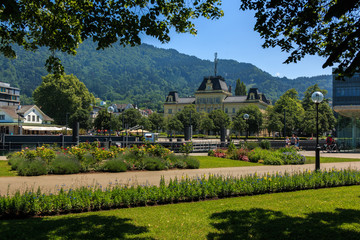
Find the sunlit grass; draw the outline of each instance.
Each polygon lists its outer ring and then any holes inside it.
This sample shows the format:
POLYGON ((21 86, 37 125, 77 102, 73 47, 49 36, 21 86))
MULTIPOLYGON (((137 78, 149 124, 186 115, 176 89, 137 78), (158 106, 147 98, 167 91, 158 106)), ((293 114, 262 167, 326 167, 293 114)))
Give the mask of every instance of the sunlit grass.
POLYGON ((11 167, 8 163, 8 161, 1 160, 0 163, 0 177, 3 176, 17 176, 17 175, 16 171, 11 171, 11 167))
POLYGON ((133 208, 50 217, 26 219, 22 220, 0 220, 0 235, 2 239, 27 239, 31 238, 42 239, 92 239, 347 239, 360 239, 360 200, 359 196, 360 186, 334 188, 241 197, 209 201, 158 206, 133 208))
MULTIPOLYGON (((327 157, 321 157, 321 154, 320 157, 320 162, 322 163, 326 163, 343 162, 353 162, 360 161, 360 159, 352 158, 345 158, 327 157)), ((315 163, 315 157, 309 156, 308 157, 307 155, 305 164, 315 163)))
POLYGON ((231 167, 235 167, 254 166, 265 166, 262 164, 254 163, 236 160, 234 160, 223 158, 214 157, 204 156, 196 156, 196 157, 200 162, 200 168, 212 168, 231 167))

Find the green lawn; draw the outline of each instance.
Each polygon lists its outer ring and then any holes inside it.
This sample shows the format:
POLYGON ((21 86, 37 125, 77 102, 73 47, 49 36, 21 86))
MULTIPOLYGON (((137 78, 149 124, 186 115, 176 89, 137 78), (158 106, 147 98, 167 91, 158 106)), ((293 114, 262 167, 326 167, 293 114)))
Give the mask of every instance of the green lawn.
POLYGON ((8 166, 8 161, 1 160, 0 163, 0 177, 3 176, 17 176, 17 175, 16 171, 11 171, 11 168, 9 164, 8 166))
POLYGON ((360 239, 360 186, 334 188, 262 195, 241 197, 209 201, 158 206, 132 208, 50 217, 36 218, 21 220, 0 220, 0 235, 2 239, 305 239, 309 240, 314 239, 318 240, 323 239, 360 239))
POLYGON ((230 167, 234 167, 253 166, 263 166, 263 164, 253 163, 242 161, 234 160, 223 158, 212 157, 206 156, 196 156, 196 157, 200 162, 200 168, 211 168, 230 167))
MULTIPOLYGON (((342 162, 351 162, 360 161, 360 159, 348 158, 344 158, 328 157, 321 157, 321 154, 320 157, 320 161, 321 163, 325 163, 342 162)), ((306 157, 306 162, 304 163, 308 164, 311 163, 315 163, 315 157, 306 157)))

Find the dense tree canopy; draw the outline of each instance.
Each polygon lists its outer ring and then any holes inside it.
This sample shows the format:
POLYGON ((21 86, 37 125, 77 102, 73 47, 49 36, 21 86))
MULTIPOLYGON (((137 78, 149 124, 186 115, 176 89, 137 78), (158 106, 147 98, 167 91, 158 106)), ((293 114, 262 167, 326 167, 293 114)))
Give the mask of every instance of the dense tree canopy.
POLYGON ((163 115, 156 112, 153 112, 149 117, 149 119, 151 123, 151 130, 154 131, 158 132, 159 130, 164 128, 165 121, 163 115))
POLYGON ((209 118, 213 121, 214 126, 213 130, 219 133, 220 133, 221 129, 229 127, 230 123, 230 119, 228 115, 223 110, 219 109, 215 110, 214 110, 209 114, 209 118))
POLYGON ((285 111, 285 118, 281 119, 282 123, 285 124, 286 128, 285 127, 286 132, 285 134, 289 136, 290 135, 294 132, 300 132, 304 115, 304 110, 302 106, 301 101, 299 100, 297 91, 294 89, 290 89, 281 96, 279 100, 275 103, 274 107, 274 111, 279 114, 283 116, 285 111))
POLYGON ((305 111, 303 123, 303 132, 307 134, 307 135, 311 134, 316 133, 316 109, 315 105, 311 99, 311 95, 316 91, 321 91, 324 95, 324 100, 320 103, 318 108, 319 114, 319 132, 322 133, 333 130, 336 124, 336 120, 334 116, 333 112, 326 97, 327 91, 319 88, 317 84, 309 87, 304 94, 304 97, 302 101, 302 104, 305 111))
POLYGON ((36 105, 40 107, 45 113, 54 119, 56 123, 65 125, 66 121, 66 116, 67 112, 71 117, 78 109, 84 109, 89 113, 91 109, 91 104, 93 104, 95 100, 93 95, 89 92, 85 85, 77 78, 73 75, 62 75, 59 79, 53 75, 48 75, 42 78, 43 80, 41 84, 33 93, 33 97, 36 105))
POLYGON ((360 24, 359 14, 360 2, 356 0, 296 0, 298 1, 288 0, 277 1, 269 0, 241 0, 242 3, 240 8, 243 10, 254 10, 257 21, 254 28, 258 32, 265 41, 263 45, 264 48, 279 46, 282 51, 290 52, 290 56, 286 59, 285 63, 296 62, 300 60, 306 55, 313 55, 317 54, 327 58, 322 68, 324 68, 338 64, 340 76, 344 75, 352 75, 357 69, 360 63, 360 44, 359 40, 360 30, 359 26, 360 24))
MULTIPOLYGON (((196 30, 192 20, 196 18, 203 17, 210 19, 216 19, 224 15, 220 8, 221 0, 195 0, 191 1, 177 0, 160 1, 150 0, 137 1, 133 0, 113 1, 107 0, 95 0, 73 1, 68 0, 54 1, 43 0, 13 1, 5 1, 0 4, 0 52, 7 57, 15 57, 16 53, 11 45, 16 44, 22 46, 28 50, 35 50, 43 46, 54 52, 59 51, 75 55, 78 45, 86 39, 90 38, 98 44, 98 49, 103 49, 118 41, 123 45, 135 45, 141 43, 141 35, 144 34, 156 38, 162 42, 168 42, 170 38, 169 34, 172 27, 178 33, 188 32, 196 35, 196 30)), ((48 68, 58 72, 62 70, 61 61, 53 54, 47 61, 48 68)))
POLYGON ((239 110, 236 114, 235 119, 237 119, 236 121, 240 122, 241 124, 241 120, 239 119, 243 119, 245 113, 249 115, 249 119, 246 121, 246 130, 250 132, 248 133, 255 133, 259 131, 262 126, 263 120, 263 115, 260 110, 258 106, 254 105, 250 105, 245 107, 239 109, 239 110))
POLYGON ((139 124, 140 120, 142 117, 142 116, 138 109, 130 108, 126 110, 121 114, 120 118, 123 119, 123 123, 129 128, 133 127, 139 124))
POLYGON ((205 113, 207 112, 203 112, 201 113, 200 114, 200 121, 199 128, 201 131, 205 131, 205 133, 209 134, 209 131, 213 130, 215 127, 213 120, 210 117, 209 119, 209 114, 205 113))
POLYGON ((283 114, 277 113, 279 112, 274 111, 274 106, 268 106, 266 110, 266 121, 265 126, 269 133, 274 132, 276 132, 283 133, 283 129, 284 125, 282 121, 283 119, 283 114))
POLYGON ((195 105, 188 105, 190 106, 185 106, 184 109, 179 112, 176 113, 175 116, 181 122, 184 127, 192 125, 193 126, 193 130, 197 130, 199 126, 200 120, 200 115, 196 110, 195 105))

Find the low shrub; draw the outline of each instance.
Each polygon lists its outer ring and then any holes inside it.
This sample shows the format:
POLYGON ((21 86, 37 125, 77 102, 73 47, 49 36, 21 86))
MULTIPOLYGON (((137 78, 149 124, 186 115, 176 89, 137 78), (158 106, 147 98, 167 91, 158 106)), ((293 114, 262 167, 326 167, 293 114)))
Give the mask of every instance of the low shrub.
POLYGON ((276 151, 283 153, 284 152, 289 152, 296 153, 298 152, 296 148, 293 146, 289 146, 291 147, 286 147, 280 148, 276 151))
POLYGON ((33 176, 46 175, 48 172, 46 163, 42 160, 38 158, 37 158, 33 160, 24 160, 19 163, 17 169, 19 175, 22 176, 33 176))
POLYGON ((193 151, 193 143, 191 142, 185 142, 187 143, 183 143, 180 147, 179 151, 182 153, 184 153, 187 157, 189 154, 189 153, 193 151))
POLYGON ((13 156, 9 158, 8 163, 11 167, 11 170, 17 170, 18 166, 21 162, 25 160, 23 157, 19 156, 13 156))
POLYGON ((127 170, 127 166, 123 159, 119 158, 114 158, 116 159, 111 159, 107 161, 105 161, 101 168, 102 171, 111 172, 126 172, 127 170))
POLYGON ((214 157, 225 158, 227 157, 226 152, 226 150, 221 149, 218 149, 214 150, 214 157))
POLYGON ((305 163, 305 157, 302 155, 295 152, 284 152, 282 155, 282 159, 284 163, 284 164, 288 165, 292 165, 303 164, 305 163))
POLYGON ((81 166, 80 162, 74 157, 58 155, 50 164, 49 167, 49 172, 55 174, 72 174, 79 173, 81 168, 81 166))
POLYGON ((270 141, 266 140, 262 140, 259 145, 262 149, 266 149, 269 150, 271 146, 271 145, 270 141))
POLYGON ((215 150, 209 150, 208 152, 208 156, 214 157, 215 155, 215 150))
POLYGON ((188 166, 187 165, 185 161, 186 157, 184 156, 179 156, 172 154, 169 157, 170 162, 171 162, 173 167, 175 168, 184 169, 188 166))
POLYGON ((247 155, 248 155, 248 150, 243 148, 239 149, 238 149, 234 151, 233 151, 230 157, 230 159, 237 160, 245 161, 249 161, 249 159, 247 155))
POLYGON ((259 147, 259 143, 257 142, 253 142, 247 141, 243 143, 244 147, 245 148, 249 150, 249 151, 254 149, 258 147, 259 147))
POLYGON ((161 158, 151 158, 149 157, 144 159, 145 169, 148 170, 152 171, 159 170, 163 170, 165 169, 165 165, 161 158))
POLYGON ((250 162, 252 162, 256 163, 260 160, 264 160, 264 156, 267 154, 267 150, 264 150, 258 147, 256 148, 255 148, 248 153, 248 157, 250 162))
POLYGON ((271 154, 271 155, 267 157, 263 160, 263 164, 268 165, 282 165, 284 164, 283 160, 279 157, 275 155, 271 154))
POLYGON ((234 143, 232 142, 230 142, 228 146, 228 153, 233 153, 236 149, 236 147, 234 143))
POLYGON ((187 166, 188 169, 199 169, 200 165, 200 164, 199 160, 196 159, 191 157, 187 157, 186 159, 185 157, 185 162, 187 166))

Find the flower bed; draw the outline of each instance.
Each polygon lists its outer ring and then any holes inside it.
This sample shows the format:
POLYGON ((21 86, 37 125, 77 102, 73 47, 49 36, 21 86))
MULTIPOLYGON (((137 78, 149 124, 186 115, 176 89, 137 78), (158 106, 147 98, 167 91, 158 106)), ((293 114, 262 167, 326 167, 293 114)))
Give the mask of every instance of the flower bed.
POLYGON ((295 148, 282 148, 277 150, 267 149, 263 149, 259 147, 253 148, 255 149, 250 150, 246 147, 238 149, 230 144, 228 149, 222 149, 210 150, 208 153, 209 156, 211 156, 223 158, 227 158, 235 160, 248 161, 258 163, 262 163, 266 165, 274 165, 297 164, 304 164, 306 159, 303 155, 299 154, 295 148))
POLYGON ((70 174, 82 172, 96 171, 119 172, 130 170, 163 170, 175 168, 199 168, 199 161, 187 156, 175 156, 170 150, 165 148, 160 145, 155 145, 147 144, 139 147, 135 146, 128 148, 120 148, 113 146, 109 149, 99 148, 97 142, 93 143, 82 143, 78 146, 74 146, 69 148, 64 148, 45 146, 36 148, 35 150, 27 149, 12 154, 8 156, 9 163, 12 169, 17 171, 20 176, 32 176, 50 174, 70 174))
POLYGON ((79 189, 67 190, 60 189, 57 194, 43 194, 40 190, 36 191, 30 191, 20 194, 19 192, 12 196, 0 196, 0 218, 23 217, 39 215, 48 215, 75 212, 92 211, 97 210, 118 208, 172 203, 176 202, 191 201, 237 196, 260 194, 330 187, 360 184, 360 172, 353 170, 305 171, 292 174, 268 174, 261 176, 254 174, 243 177, 237 177, 213 175, 194 178, 183 178, 170 180, 167 184, 163 178, 160 180, 160 186, 121 186, 117 185, 104 188, 102 186, 84 187, 79 189))

